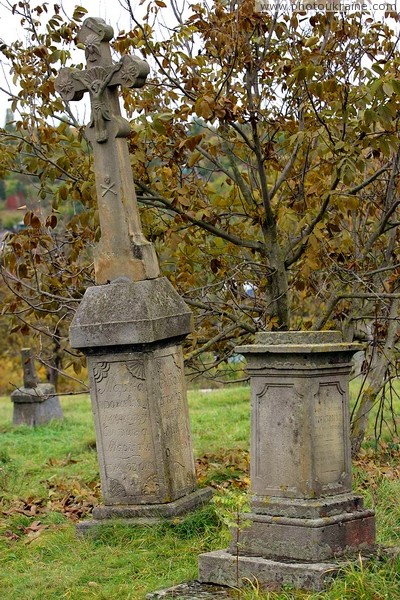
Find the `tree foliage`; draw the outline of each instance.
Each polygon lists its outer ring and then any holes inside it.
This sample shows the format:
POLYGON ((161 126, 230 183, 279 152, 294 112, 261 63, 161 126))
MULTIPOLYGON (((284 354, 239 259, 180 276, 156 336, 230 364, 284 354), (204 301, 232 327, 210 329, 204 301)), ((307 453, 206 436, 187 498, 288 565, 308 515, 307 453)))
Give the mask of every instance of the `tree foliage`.
MULTIPOLYGON (((237 344, 246 341, 259 329, 340 328, 347 339, 367 340, 366 375, 354 424, 355 448, 364 433, 363 419, 383 388, 397 374, 399 242, 399 126, 400 88, 398 40, 390 25, 399 18, 395 13, 377 23, 366 14, 298 13, 277 15, 256 13, 252 0, 203 2, 184 6, 173 0, 168 9, 162 1, 145 1, 146 15, 139 19, 129 0, 120 0, 132 20, 130 29, 118 33, 113 45, 117 52, 142 54, 153 68, 148 84, 138 92, 124 91, 124 107, 131 119, 130 150, 145 231, 158 250, 162 269, 196 313, 196 328, 186 347, 188 362, 199 373, 228 359, 237 344), (212 365, 203 364, 206 351, 212 351, 212 365)), ((19 92, 10 101, 17 116, 15 133, 2 132, 5 153, 0 160, 0 174, 14 170, 18 154, 18 168, 35 176, 39 197, 52 200, 48 210, 27 216, 28 229, 9 243, 12 251, 4 256, 3 274, 15 294, 6 308, 24 328, 44 319, 52 331, 69 322, 78 298, 92 277, 89 249, 99 237, 90 149, 72 111, 54 92, 54 79, 60 66, 72 66, 71 48, 85 10, 78 7, 71 21, 65 23, 57 6, 45 27, 39 22, 48 5, 33 7, 22 1, 13 11, 20 14, 30 35, 28 46, 18 42, 0 49, 10 63, 19 92)), ((59 341, 67 349, 65 327, 59 341)))

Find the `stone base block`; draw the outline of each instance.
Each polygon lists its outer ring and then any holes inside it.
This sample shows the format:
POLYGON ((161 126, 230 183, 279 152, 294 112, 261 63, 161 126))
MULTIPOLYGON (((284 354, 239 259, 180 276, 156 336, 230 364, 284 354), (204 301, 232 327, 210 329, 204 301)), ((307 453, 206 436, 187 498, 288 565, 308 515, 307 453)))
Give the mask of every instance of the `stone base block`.
POLYGON ((266 498, 262 497, 254 496, 251 502, 251 509, 253 513, 267 515, 275 517, 283 517, 307 519, 314 519, 323 518, 346 513, 355 513, 363 510, 364 506, 363 497, 350 493, 348 494, 342 494, 320 498, 294 498, 276 497, 270 496, 266 498))
POLYGON ((13 414, 13 425, 20 425, 25 424, 29 426, 35 426, 45 424, 53 420, 58 420, 63 418, 63 415, 58 396, 53 396, 41 402, 34 403, 32 402, 23 403, 23 402, 14 403, 13 414))
MULTIPOLYGON (((246 556, 254 556, 277 560, 296 560, 314 562, 322 560, 329 560, 348 553, 371 549, 375 544, 375 527, 374 510, 361 510, 351 513, 344 513, 325 518, 307 519, 280 517, 276 517, 251 513, 243 515, 243 519, 250 522, 249 526, 244 525, 240 533, 239 554, 246 556)), ((233 541, 229 552, 236 554, 236 545, 233 541)))
POLYGON ((108 524, 114 520, 129 525, 152 524, 165 519, 170 519, 180 516, 204 506, 212 498, 212 490, 209 488, 203 488, 172 502, 161 504, 105 506, 98 506, 93 509, 93 519, 78 523, 76 529, 78 534, 84 534, 97 527, 108 524))
POLYGON ((297 562, 284 562, 266 559, 260 557, 234 556, 226 551, 220 550, 199 555, 199 581, 234 587, 240 587, 246 582, 256 582, 262 588, 272 588, 276 590, 276 586, 289 585, 299 589, 318 591, 322 590, 338 572, 343 565, 337 562, 327 563, 321 562, 317 563, 297 562))

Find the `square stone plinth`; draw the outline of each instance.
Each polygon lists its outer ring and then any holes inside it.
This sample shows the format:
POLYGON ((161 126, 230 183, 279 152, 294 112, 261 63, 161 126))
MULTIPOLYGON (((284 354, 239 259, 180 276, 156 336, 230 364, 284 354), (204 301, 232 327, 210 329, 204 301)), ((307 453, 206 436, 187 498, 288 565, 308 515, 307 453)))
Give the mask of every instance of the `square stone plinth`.
POLYGON ((195 473, 186 396, 182 351, 180 345, 169 345, 142 351, 127 351, 88 355, 88 365, 92 403, 97 435, 97 447, 104 502, 106 506, 120 506, 170 503, 194 491, 196 487, 195 473))
POLYGON ((352 355, 361 348, 360 344, 342 343, 340 332, 322 332, 282 332, 257 334, 255 345, 239 347, 237 351, 244 355, 248 362, 247 370, 250 376, 252 401, 251 450, 251 492, 256 496, 259 503, 267 503, 270 496, 298 499, 322 498, 351 493, 351 454, 349 430, 348 386, 352 355))
POLYGON ((196 491, 195 469, 191 438, 181 342, 191 329, 192 321, 189 309, 165 277, 131 282, 122 277, 107 285, 95 286, 87 290, 71 325, 70 334, 71 345, 82 350, 87 358, 91 398, 96 431, 96 442, 104 505, 94 508, 94 520, 80 524, 79 529, 85 530, 114 519, 135 522, 173 517, 201 506, 211 495, 208 490, 196 491))
POLYGON ((280 561, 266 559, 259 557, 235 556, 223 550, 200 554, 199 559, 199 581, 234 587, 240 587, 245 582, 256 582, 262 588, 267 588, 273 585, 289 585, 296 588, 317 591, 322 590, 341 568, 341 564, 334 562, 322 562, 316 563, 280 561))
POLYGON ((352 513, 356 514, 363 510, 364 506, 363 497, 350 493, 322 498, 292 498, 265 496, 261 497, 253 496, 251 499, 251 507, 253 513, 268 515, 272 517, 285 517, 305 519, 318 519, 338 515, 352 513))
POLYGON ((118 521, 119 524, 130 525, 153 524, 161 521, 175 518, 202 507, 212 498, 212 490, 209 488, 203 488, 190 493, 175 501, 161 504, 110 506, 103 505, 94 507, 93 512, 93 519, 84 521, 77 524, 76 530, 78 534, 83 535, 91 533, 105 525, 118 521))
MULTIPOLYGON (((314 562, 322 560, 329 560, 343 555, 373 548, 375 543, 375 528, 374 511, 365 509, 351 513, 344 513, 328 517, 313 519, 306 519, 270 516, 251 513, 242 515, 245 523, 250 522, 249 526, 244 526, 240 533, 239 551, 240 555, 263 557, 275 560, 296 560, 314 562)), ((230 549, 231 553, 236 554, 236 545, 233 540, 230 549)))

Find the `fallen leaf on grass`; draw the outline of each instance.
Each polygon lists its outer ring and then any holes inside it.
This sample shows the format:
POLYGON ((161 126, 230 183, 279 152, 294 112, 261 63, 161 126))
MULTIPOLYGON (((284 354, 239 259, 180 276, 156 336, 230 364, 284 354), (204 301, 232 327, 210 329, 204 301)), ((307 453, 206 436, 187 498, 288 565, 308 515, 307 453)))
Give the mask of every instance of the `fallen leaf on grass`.
POLYGON ((68 453, 63 459, 59 459, 52 457, 48 459, 46 464, 50 466, 66 466, 71 464, 75 464, 79 461, 71 458, 71 453, 68 453))
POLYGON ((41 535, 42 531, 37 531, 33 532, 30 532, 27 537, 23 540, 23 544, 27 545, 33 542, 34 541, 41 535))
POLYGON ((96 481, 88 484, 84 484, 77 481, 68 482, 53 480, 46 482, 49 489, 48 496, 47 508, 54 511, 61 512, 68 518, 75 522, 92 512, 93 506, 99 503, 100 493, 100 483, 96 481))
POLYGON ((228 450, 223 450, 219 453, 208 453, 196 460, 196 472, 198 483, 207 483, 209 486, 217 488, 224 488, 232 486, 242 489, 248 488, 250 483, 249 474, 249 455, 248 451, 241 449, 232 449, 228 450))
POLYGON ((26 536, 26 537, 23 541, 24 544, 29 544, 40 536, 43 531, 49 528, 49 525, 44 525, 39 521, 35 521, 27 527, 19 527, 18 529, 22 531, 26 536))
POLYGON ((20 536, 19 536, 15 533, 10 530, 6 530, 4 533, 4 537, 13 541, 16 541, 20 539, 20 536))
POLYGON ((6 516, 10 516, 14 514, 22 514, 31 517, 36 515, 41 512, 45 512, 44 503, 45 505, 45 499, 38 499, 34 500, 31 498, 27 499, 18 499, 14 500, 8 510, 2 510, 2 514, 6 516))
POLYGON ((362 470, 372 479, 377 479, 381 477, 388 479, 397 480, 400 476, 400 452, 398 452, 396 457, 393 453, 389 456, 385 454, 373 453, 373 451, 364 451, 354 460, 354 464, 362 470))
POLYGON ((41 531, 44 529, 48 528, 48 525, 44 525, 39 521, 35 521, 27 527, 24 527, 23 529, 24 533, 34 532, 41 531))

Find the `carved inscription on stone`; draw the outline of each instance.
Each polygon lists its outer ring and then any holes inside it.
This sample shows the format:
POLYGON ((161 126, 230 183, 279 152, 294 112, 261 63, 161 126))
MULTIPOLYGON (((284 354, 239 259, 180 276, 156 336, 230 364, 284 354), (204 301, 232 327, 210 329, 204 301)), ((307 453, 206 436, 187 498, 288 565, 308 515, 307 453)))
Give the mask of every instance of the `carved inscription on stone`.
POLYGON ((315 463, 315 476, 317 480, 322 486, 337 483, 341 480, 343 474, 346 470, 345 461, 345 451, 343 439, 345 439, 344 422, 344 404, 346 400, 345 392, 341 389, 340 384, 336 382, 330 383, 320 383, 318 392, 315 397, 314 410, 314 446, 313 451, 315 463))
POLYGON ((139 503, 156 494, 158 490, 156 461, 153 443, 151 422, 145 376, 144 358, 121 361, 98 361, 93 363, 94 395, 94 409, 100 431, 99 448, 99 460, 105 476, 105 484, 103 490, 105 504, 120 504, 139 503))
POLYGON ((157 356, 156 361, 161 393, 158 400, 161 418, 161 423, 163 435, 163 449, 170 480, 171 489, 174 496, 195 489, 194 469, 188 415, 184 385, 184 376, 182 359, 180 347, 169 348, 167 353, 161 353, 157 356))
POLYGON ((252 492, 260 495, 291 496, 305 493, 307 484, 309 456, 307 458, 307 426, 306 411, 302 396, 296 390, 294 384, 277 384, 267 384, 255 395, 252 416, 252 451, 254 458, 251 476, 252 482, 252 492))

